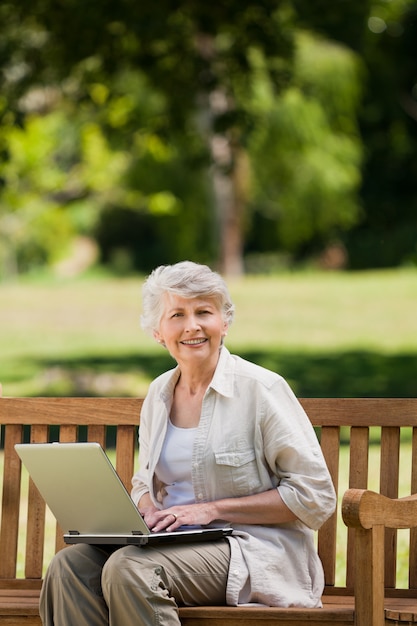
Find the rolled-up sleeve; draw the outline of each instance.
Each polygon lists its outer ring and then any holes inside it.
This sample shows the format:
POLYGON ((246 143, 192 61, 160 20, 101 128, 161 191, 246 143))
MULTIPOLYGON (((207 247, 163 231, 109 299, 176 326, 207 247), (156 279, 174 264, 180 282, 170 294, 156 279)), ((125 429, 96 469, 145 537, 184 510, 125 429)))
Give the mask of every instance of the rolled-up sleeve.
POLYGON ((285 504, 301 521, 314 530, 318 529, 334 511, 336 503, 335 490, 315 432, 301 405, 284 379, 280 379, 265 396, 265 411, 264 430, 265 454, 271 469, 279 479, 278 490, 285 504))

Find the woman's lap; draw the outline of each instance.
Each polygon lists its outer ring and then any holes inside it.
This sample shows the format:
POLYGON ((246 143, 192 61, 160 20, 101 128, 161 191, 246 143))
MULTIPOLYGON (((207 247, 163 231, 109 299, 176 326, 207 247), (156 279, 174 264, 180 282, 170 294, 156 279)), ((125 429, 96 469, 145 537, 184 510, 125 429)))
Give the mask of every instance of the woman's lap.
POLYGON ((55 556, 47 572, 41 598, 41 615, 44 626, 69 626, 76 625, 102 626, 112 623, 137 624, 137 615, 141 614, 141 624, 179 624, 177 605, 225 604, 225 595, 230 555, 230 550, 227 540, 206 543, 142 548, 134 546, 126 546, 121 548, 92 546, 84 544, 65 549, 55 556))

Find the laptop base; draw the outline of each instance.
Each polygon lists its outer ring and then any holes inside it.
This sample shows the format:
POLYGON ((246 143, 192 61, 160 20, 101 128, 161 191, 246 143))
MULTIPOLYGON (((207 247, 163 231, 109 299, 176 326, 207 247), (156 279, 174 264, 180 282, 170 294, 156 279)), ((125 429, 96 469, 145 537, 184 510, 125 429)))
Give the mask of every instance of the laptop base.
POLYGON ((194 528, 191 530, 182 530, 166 533, 152 533, 148 535, 132 533, 128 535, 114 534, 88 534, 68 533, 64 534, 64 541, 68 544, 72 544, 85 543, 95 545, 133 545, 142 546, 160 544, 170 544, 193 543, 212 541, 218 540, 232 534, 232 528, 206 528, 199 530, 194 528))

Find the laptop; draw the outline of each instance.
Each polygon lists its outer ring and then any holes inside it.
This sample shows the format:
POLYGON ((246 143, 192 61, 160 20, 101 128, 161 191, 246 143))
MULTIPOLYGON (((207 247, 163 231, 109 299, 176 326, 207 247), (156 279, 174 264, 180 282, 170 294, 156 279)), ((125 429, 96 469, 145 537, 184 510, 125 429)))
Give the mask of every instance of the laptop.
POLYGON ((233 529, 229 527, 208 527, 182 526, 177 531, 155 533, 150 530, 120 479, 107 455, 98 443, 47 443, 15 444, 16 451, 26 467, 34 483, 64 532, 64 541, 69 544, 81 543, 121 545, 133 544, 143 546, 159 543, 178 543, 216 540, 231 534, 233 529))

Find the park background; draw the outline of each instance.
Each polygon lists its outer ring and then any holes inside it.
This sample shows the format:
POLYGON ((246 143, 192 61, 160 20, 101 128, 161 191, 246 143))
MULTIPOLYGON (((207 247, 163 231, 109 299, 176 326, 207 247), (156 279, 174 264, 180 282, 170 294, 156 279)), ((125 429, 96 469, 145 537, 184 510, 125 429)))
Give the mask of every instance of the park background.
MULTIPOLYGON (((415 396, 417 391, 417 4, 416 0, 276 0, 205 2, 194 0, 142 0, 6 0, 0 4, 0 374, 4 395, 144 396, 151 379, 174 364, 167 353, 140 330, 141 283, 154 266, 187 258, 208 264, 225 275, 238 311, 226 341, 231 351, 283 374, 299 396, 415 396)), ((408 484, 410 469, 405 463, 403 485, 408 484)), ((370 485, 377 489, 378 476, 370 475, 370 485)))
POLYGON ((225 2, 216 7, 192 0, 151 2, 103 0, 24 0, 1 3, 0 77, 0 377, 5 395, 143 395, 153 377, 173 364, 168 355, 139 329, 140 287, 146 273, 159 264, 188 259, 209 264, 226 276, 237 307, 237 317, 228 337, 229 349, 285 375, 299 396, 412 396, 416 395, 417 133, 417 2, 412 0, 290 1, 225 2))

